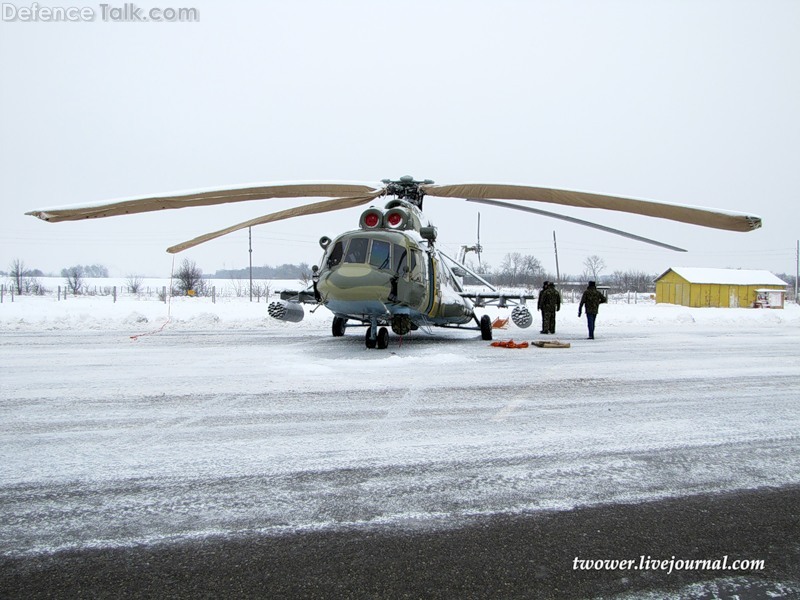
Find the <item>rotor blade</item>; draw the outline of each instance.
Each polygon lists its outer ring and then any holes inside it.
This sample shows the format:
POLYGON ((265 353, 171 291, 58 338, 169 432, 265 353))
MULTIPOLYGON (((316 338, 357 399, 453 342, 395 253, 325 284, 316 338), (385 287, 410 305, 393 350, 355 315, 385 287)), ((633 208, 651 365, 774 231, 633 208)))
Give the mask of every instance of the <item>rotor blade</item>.
POLYGON ((419 187, 429 196, 477 199, 496 199, 534 201, 588 208, 593 208, 625 212, 677 221, 714 228, 745 232, 761 227, 761 217, 743 213, 693 206, 661 203, 653 201, 618 197, 566 190, 502 184, 458 184, 454 185, 423 185, 419 187))
POLYGON ((678 247, 626 232, 580 219, 575 218, 530 207, 504 202, 486 199, 467 198, 468 201, 503 207, 542 215, 563 220, 603 231, 668 249, 681 252, 688 251, 678 247))
POLYGON ((146 197, 133 197, 100 203, 75 205, 36 210, 25 213, 49 222, 55 222, 97 218, 162 210, 214 205, 226 203, 278 198, 363 196, 377 191, 376 187, 365 184, 351 183, 298 183, 263 184, 187 192, 178 192, 160 196, 146 197))
POLYGON ((230 233, 253 226, 300 216, 340 210, 365 204, 383 194, 383 190, 377 190, 370 194, 360 196, 340 198, 333 200, 328 200, 301 206, 280 211, 246 221, 227 228, 199 236, 191 240, 177 244, 168 248, 167 252, 174 254, 230 233))

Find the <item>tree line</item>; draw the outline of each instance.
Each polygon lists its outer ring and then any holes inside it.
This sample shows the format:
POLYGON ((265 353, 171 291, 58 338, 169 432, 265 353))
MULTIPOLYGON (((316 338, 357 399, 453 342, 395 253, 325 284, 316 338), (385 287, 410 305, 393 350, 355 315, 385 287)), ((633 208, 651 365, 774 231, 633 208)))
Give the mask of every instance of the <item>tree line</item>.
MULTIPOLYGON (((605 261, 597 255, 587 256, 583 263, 584 269, 578 274, 556 274, 545 269, 539 259, 532 255, 524 255, 520 253, 508 253, 497 269, 487 265, 479 266, 477 270, 474 264, 467 265, 473 270, 480 271, 484 279, 495 285, 510 287, 524 287, 534 289, 540 288, 544 281, 563 283, 585 284, 589 281, 595 281, 600 285, 606 285, 614 292, 653 292, 657 274, 634 270, 623 271, 619 270, 605 275, 606 266, 605 261)), ((475 279, 466 281, 470 283, 478 283, 475 279)))
MULTIPOLYGON (((471 261, 466 265, 492 284, 507 287, 540 288, 544 281, 557 281, 561 283, 585 283, 592 280, 609 287, 612 292, 626 292, 653 293, 656 279, 661 274, 635 270, 618 270, 608 273, 605 261, 597 255, 588 256, 583 262, 583 271, 577 275, 563 274, 559 277, 544 268, 540 260, 534 256, 516 252, 506 254, 499 267, 493 268, 488 264, 476 265, 471 261)), ((0 276, 6 277, 10 287, 18 295, 40 295, 48 293, 38 279, 45 276, 41 270, 28 268, 21 259, 13 259, 7 272, 0 271, 0 276)), ((194 261, 185 258, 173 275, 176 282, 174 292, 183 295, 191 292, 199 295, 208 294, 207 277, 194 261)), ((66 289, 74 295, 82 294, 86 288, 86 278, 108 278, 108 270, 103 264, 77 265, 60 270, 66 289)), ((307 262, 298 264, 285 264, 274 267, 266 265, 252 268, 252 277, 259 280, 292 279, 307 283, 310 279, 311 269, 307 262)), ((236 281, 249 280, 250 268, 217 270, 212 278, 236 281)), ((144 279, 138 275, 127 275, 127 284, 131 293, 138 293, 144 279)), ((788 284, 789 288, 794 289, 796 275, 775 274, 788 284)), ((477 284, 478 280, 468 276, 464 280, 469 284, 477 284)))

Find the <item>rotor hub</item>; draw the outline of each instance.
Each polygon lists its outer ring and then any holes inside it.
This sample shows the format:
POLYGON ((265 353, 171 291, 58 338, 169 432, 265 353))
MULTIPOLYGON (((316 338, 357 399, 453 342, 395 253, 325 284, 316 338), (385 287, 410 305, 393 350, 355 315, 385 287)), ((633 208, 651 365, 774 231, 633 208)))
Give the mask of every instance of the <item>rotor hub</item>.
POLYGON ((433 184, 433 180, 415 180, 412 176, 406 175, 397 180, 384 179, 382 181, 385 185, 386 194, 395 196, 400 199, 404 199, 418 208, 422 210, 422 204, 425 191, 419 186, 433 184))

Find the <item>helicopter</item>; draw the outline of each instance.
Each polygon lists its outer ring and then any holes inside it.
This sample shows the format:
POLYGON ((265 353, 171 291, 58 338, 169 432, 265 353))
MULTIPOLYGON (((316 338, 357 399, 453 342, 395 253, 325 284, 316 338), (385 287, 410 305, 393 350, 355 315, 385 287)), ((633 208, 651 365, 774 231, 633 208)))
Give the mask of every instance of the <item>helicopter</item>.
POLYGON ((686 252, 682 248, 591 222, 506 200, 547 203, 625 212, 744 233, 762 227, 761 217, 745 213, 527 185, 469 183, 437 186, 432 180, 418 180, 406 175, 397 180, 384 179, 382 185, 338 182, 290 182, 240 186, 35 210, 25 213, 49 222, 102 218, 119 215, 256 200, 283 198, 333 198, 267 214, 169 247, 166 251, 174 254, 241 229, 290 218, 362 206, 383 197, 390 197, 383 207, 372 205, 361 213, 356 229, 318 240, 323 253, 319 264, 312 267, 311 285, 303 291, 285 291, 267 308, 271 318, 296 323, 304 318, 303 304, 325 307, 333 313, 332 336, 341 338, 349 327, 365 327, 365 346, 384 350, 389 344, 389 328, 400 337, 420 328, 447 327, 480 331, 482 340, 492 340, 493 323, 488 315, 478 316, 476 309, 494 306, 512 309, 511 319, 521 329, 531 325, 533 318, 525 303, 535 295, 501 292, 462 262, 467 250, 480 253, 481 244, 463 249, 461 261, 450 257, 437 246, 438 231, 422 213, 424 197, 455 198, 537 214, 564 220, 675 251, 686 252), (466 291, 461 279, 469 274, 493 291, 478 293, 466 291))

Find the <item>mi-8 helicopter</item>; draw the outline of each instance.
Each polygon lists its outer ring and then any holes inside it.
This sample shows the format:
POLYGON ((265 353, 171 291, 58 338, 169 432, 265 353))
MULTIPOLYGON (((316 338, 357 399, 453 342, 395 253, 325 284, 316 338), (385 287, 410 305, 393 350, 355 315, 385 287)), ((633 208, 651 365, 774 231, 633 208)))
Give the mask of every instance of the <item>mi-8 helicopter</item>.
POLYGON ((436 326, 480 330, 482 339, 492 340, 492 323, 489 315, 477 316, 476 309, 492 304, 502 307, 514 306, 511 317, 518 327, 529 327, 533 318, 524 303, 534 295, 501 293, 468 267, 446 255, 436 246, 437 230, 421 213, 425 196, 458 198, 562 219, 676 251, 684 249, 591 222, 501 200, 531 201, 626 212, 720 229, 744 232, 761 227, 761 218, 750 214, 574 191, 505 184, 473 184, 435 185, 433 181, 404 176, 397 180, 383 180, 381 186, 357 183, 275 183, 117 200, 104 203, 37 210, 25 213, 50 222, 89 219, 144 212, 264 199, 313 197, 334 198, 268 214, 167 248, 168 253, 176 253, 244 228, 290 218, 362 206, 384 196, 391 197, 383 208, 371 206, 361 214, 358 228, 331 238, 324 235, 319 241, 324 254, 319 265, 313 266, 312 285, 306 290, 281 293, 281 300, 269 304, 271 317, 296 323, 304 317, 303 303, 327 307, 334 315, 331 333, 340 338, 350 326, 366 327, 365 342, 367 348, 388 348, 390 328, 399 337, 421 327, 436 326), (467 293, 460 281, 468 273, 493 290, 489 293, 467 293))

